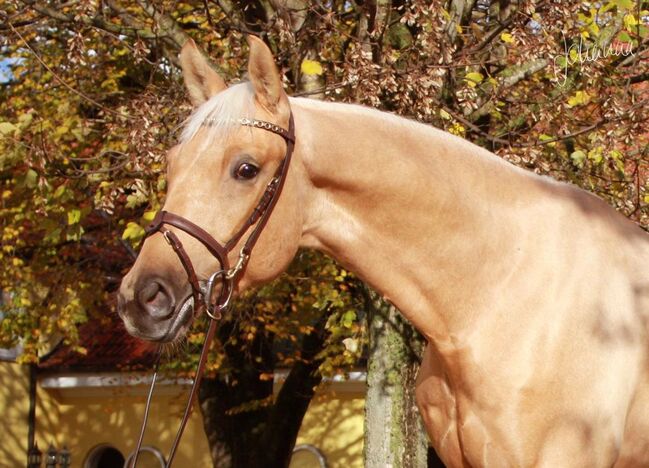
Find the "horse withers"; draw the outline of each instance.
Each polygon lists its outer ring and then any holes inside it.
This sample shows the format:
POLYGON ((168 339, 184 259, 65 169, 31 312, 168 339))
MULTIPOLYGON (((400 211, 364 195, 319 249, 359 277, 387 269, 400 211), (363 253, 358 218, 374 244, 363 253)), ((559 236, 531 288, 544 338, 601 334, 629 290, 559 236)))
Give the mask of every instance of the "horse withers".
MULTIPOLYGON (((203 228, 212 238, 222 242, 235 236, 263 197, 286 155, 288 141, 279 134, 240 123, 255 120, 287 130, 292 115, 295 128, 295 150, 274 210, 233 286, 235 292, 269 281, 284 271, 299 247, 315 248, 330 255, 394 303, 428 340, 416 387, 417 400, 430 440, 447 466, 519 467, 524 466, 565 467, 649 466, 649 236, 594 195, 517 168, 476 145, 437 129, 369 108, 287 97, 270 51, 260 39, 250 37, 249 82, 227 87, 190 40, 180 54, 184 79, 195 108, 178 143, 168 154, 168 195, 163 209, 203 228)), ((145 339, 167 342, 183 336, 192 320, 196 297, 182 259, 171 251, 166 234, 150 234, 120 289, 119 312, 129 332, 145 339)), ((205 244, 175 226, 167 226, 180 241, 201 285, 223 267, 217 258, 206 253, 205 244)), ((238 264, 245 236, 227 253, 229 266, 238 264)))

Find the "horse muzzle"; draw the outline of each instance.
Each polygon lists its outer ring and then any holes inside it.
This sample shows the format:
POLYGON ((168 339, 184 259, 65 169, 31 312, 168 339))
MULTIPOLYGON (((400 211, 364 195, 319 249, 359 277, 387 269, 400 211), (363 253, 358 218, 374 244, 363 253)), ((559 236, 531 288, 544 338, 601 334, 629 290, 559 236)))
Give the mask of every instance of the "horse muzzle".
POLYGON ((148 278, 131 285, 127 276, 122 283, 118 297, 118 313, 130 334, 149 341, 160 342, 171 342, 182 336, 190 326, 193 318, 194 300, 191 290, 176 291, 161 277, 148 278))

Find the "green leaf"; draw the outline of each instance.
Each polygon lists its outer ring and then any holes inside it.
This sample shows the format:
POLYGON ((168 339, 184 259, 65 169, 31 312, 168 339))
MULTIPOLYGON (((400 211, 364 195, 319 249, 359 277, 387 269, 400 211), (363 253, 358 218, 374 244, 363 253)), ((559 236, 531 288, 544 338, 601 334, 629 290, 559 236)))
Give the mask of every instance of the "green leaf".
POLYGON ((643 39, 647 39, 645 38, 649 37, 649 27, 648 27, 644 25, 640 25, 638 29, 638 32, 639 36, 643 39))
POLYGON ((617 5, 614 4, 616 3, 612 1, 602 6, 599 10, 599 15, 601 15, 612 9, 617 5))
POLYGON ((145 204, 148 200, 147 201, 146 195, 139 191, 138 192, 131 194, 130 193, 127 197, 127 201, 126 206, 128 208, 134 208, 141 205, 145 204))
POLYGON ((346 311, 342 318, 342 325, 346 328, 351 328, 356 318, 356 313, 353 311, 346 311))
POLYGON ((633 0, 613 0, 612 4, 613 3, 620 9, 630 9, 634 7, 634 3, 633 0))
POLYGON ((620 173, 624 174, 625 170, 625 166, 624 161, 622 155, 623 154, 616 150, 613 150, 610 154, 611 160, 612 158, 617 169, 620 173))
POLYGON ((579 167, 582 167, 584 162, 586 158, 586 154, 582 151, 581 150, 577 150, 572 153, 571 153, 570 157, 574 164, 579 167))
POLYGON ((632 42, 632 38, 630 36, 626 31, 622 31, 618 36, 617 39, 622 42, 627 43, 632 42))
POLYGON ((28 188, 32 188, 36 187, 38 180, 38 176, 37 172, 32 169, 29 169, 26 174, 25 177, 25 184, 28 188))
POLYGON ((64 184, 60 184, 62 185, 58 186, 53 195, 54 198, 60 198, 65 192, 66 188, 64 184))
POLYGON ((594 164, 600 164, 603 160, 602 147, 598 147, 590 150, 587 155, 589 159, 593 161, 594 164))
POLYGON ((320 62, 314 60, 304 59, 301 65, 301 71, 306 75, 323 75, 323 68, 320 62))

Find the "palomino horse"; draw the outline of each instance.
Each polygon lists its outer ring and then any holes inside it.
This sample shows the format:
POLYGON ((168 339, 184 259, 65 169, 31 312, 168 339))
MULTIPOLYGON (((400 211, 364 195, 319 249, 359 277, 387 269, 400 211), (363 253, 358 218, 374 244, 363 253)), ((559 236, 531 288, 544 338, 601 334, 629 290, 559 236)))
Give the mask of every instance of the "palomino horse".
MULTIPOLYGON (((271 280, 285 269, 300 246, 325 251, 393 302, 429 341, 417 381, 416 397, 431 442, 447 466, 517 467, 522 466, 569 467, 649 466, 649 236, 595 196, 581 190, 519 169, 467 141, 422 124, 363 107, 287 97, 271 53, 261 40, 250 38, 249 82, 230 87, 211 69, 191 40, 182 50, 181 61, 185 81, 195 107, 179 143, 168 155, 168 192, 164 210, 200 225, 213 239, 228 240, 239 231, 287 153, 287 140, 270 131, 242 125, 242 119, 259 119, 287 129, 292 112, 296 137, 295 149, 281 194, 237 286, 239 290, 271 280)), ((171 341, 183 334, 191 321, 195 296, 184 266, 158 232, 148 237, 133 268, 124 279, 120 291, 120 313, 130 333, 150 340, 171 341)), ((222 265, 193 237, 173 226, 166 226, 181 240, 201 284, 222 265)), ((229 264, 234 264, 245 235, 227 255, 229 264)))

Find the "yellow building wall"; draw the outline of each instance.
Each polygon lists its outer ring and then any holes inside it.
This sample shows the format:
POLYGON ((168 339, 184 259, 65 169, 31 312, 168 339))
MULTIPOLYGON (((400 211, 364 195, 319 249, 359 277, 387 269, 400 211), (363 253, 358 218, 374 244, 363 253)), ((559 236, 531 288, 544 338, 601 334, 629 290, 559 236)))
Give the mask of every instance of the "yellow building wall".
POLYGON ((28 427, 29 393, 29 372, 27 367, 7 362, 0 362, 0 414, 2 418, 0 425, 2 429, 0 439, 0 466, 10 468, 26 466, 27 458, 26 453, 27 449, 28 427))
MULTIPOLYGON (((59 391, 39 389, 39 404, 37 408, 37 439, 40 447, 46 447, 51 441, 59 448, 66 445, 72 454, 72 468, 81 468, 88 453, 97 445, 108 444, 116 448, 126 457, 134 450, 137 439, 144 410, 145 396, 128 396, 118 390, 105 392, 101 395, 87 396, 80 390, 78 396, 61 395, 59 391)), ((151 445, 158 448, 166 457, 169 451, 184 409, 184 399, 187 393, 181 389, 172 395, 159 395, 155 397, 151 409, 144 445, 151 445)), ((174 461, 174 466, 211 466, 208 444, 202 428, 201 412, 196 408, 187 424, 183 437, 174 461)))
MULTIPOLYGON (((36 438, 39 447, 44 453, 51 442, 59 449, 65 444, 72 454, 72 468, 82 468, 86 456, 93 447, 105 443, 112 445, 126 456, 134 449, 144 409, 145 395, 132 396, 123 388, 97 390, 79 389, 63 391, 38 387, 37 395, 36 438)), ((325 389, 315 397, 310 406, 297 439, 297 444, 313 444, 324 453, 331 468, 362 468, 364 398, 362 393, 336 393, 325 389)), ((29 394, 29 377, 27 367, 9 363, 0 363, 0 406, 6 427, 0 440, 0 467, 24 467, 26 462, 28 398, 29 394)), ((172 391, 166 389, 154 398, 144 445, 153 445, 167 455, 180 420, 187 394, 186 387, 172 391)), ((211 463, 207 441, 202 426, 200 411, 196 408, 187 426, 174 463, 178 467, 210 467, 211 463)), ((314 458, 301 452, 290 468, 315 468, 314 458)))
MULTIPOLYGON (((305 416, 297 439, 296 444, 311 444, 319 448, 326 457, 329 468, 363 468, 364 406, 365 402, 364 394, 356 393, 336 393, 332 391, 325 390, 313 399, 305 416)), ((313 457, 307 457, 303 455, 296 455, 295 459, 290 468, 314 468, 313 457)))

